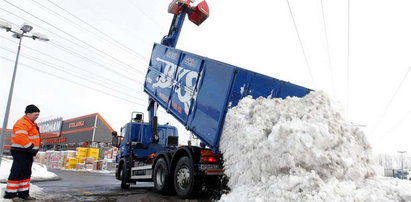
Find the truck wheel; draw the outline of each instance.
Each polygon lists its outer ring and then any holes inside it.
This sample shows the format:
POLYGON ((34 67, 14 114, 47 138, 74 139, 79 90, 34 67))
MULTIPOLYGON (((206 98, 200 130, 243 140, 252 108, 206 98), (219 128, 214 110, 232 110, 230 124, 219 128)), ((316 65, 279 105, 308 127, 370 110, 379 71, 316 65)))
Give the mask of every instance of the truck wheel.
POLYGON ((155 190, 159 192, 164 194, 169 193, 170 189, 170 182, 168 168, 167 164, 164 158, 160 158, 156 163, 154 167, 154 173, 153 177, 155 190))
POLYGON ((125 171, 126 167, 125 169, 124 166, 122 166, 120 171, 121 187, 123 189, 129 189, 130 185, 130 184, 127 183, 127 177, 125 171))
POLYGON ((182 198, 188 198, 193 195, 197 193, 201 187, 202 183, 196 182, 195 176, 195 172, 192 160, 189 157, 185 156, 180 159, 177 164, 175 169, 174 176, 174 189, 175 187, 176 194, 182 198))

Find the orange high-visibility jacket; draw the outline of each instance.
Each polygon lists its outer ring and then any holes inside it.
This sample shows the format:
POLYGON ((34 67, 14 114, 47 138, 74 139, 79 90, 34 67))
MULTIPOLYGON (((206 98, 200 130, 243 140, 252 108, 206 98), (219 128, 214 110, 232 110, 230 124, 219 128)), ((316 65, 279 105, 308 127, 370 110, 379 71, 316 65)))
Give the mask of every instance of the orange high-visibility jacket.
POLYGON ((12 133, 11 144, 12 142, 11 149, 14 150, 20 150, 32 152, 36 152, 39 150, 40 144, 40 136, 36 123, 34 123, 29 119, 25 116, 24 116, 18 120, 13 127, 12 133))

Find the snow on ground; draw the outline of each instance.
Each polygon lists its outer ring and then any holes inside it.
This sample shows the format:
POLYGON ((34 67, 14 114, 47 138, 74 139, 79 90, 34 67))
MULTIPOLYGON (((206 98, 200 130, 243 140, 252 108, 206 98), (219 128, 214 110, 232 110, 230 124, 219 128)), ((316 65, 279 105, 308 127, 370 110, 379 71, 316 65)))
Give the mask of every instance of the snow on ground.
POLYGON ((387 178, 376 175, 376 167, 373 161, 372 150, 363 132, 349 124, 333 107, 327 95, 322 92, 313 92, 302 98, 291 97, 286 99, 245 98, 235 107, 228 111, 221 139, 220 148, 225 158, 225 172, 230 179, 228 185, 232 189, 229 193, 222 196, 220 201, 356 201, 411 201, 411 181, 387 178))
MULTIPOLYGON (((43 197, 40 197, 44 199, 47 194, 44 191, 43 193, 43 189, 35 185, 31 184, 30 187, 30 196, 36 197, 41 196, 43 197)), ((4 193, 6 185, 7 184, 0 184, 0 194, 1 194, 0 198, 0 202, 8 202, 13 200, 8 199, 4 199, 4 193)))
MULTIPOLYGON (((60 178, 55 174, 47 170, 46 166, 38 163, 34 162, 32 168, 32 173, 31 180, 34 181, 51 180, 55 180, 60 178)), ((4 158, 3 158, 1 163, 0 172, 0 183, 6 183, 9 175, 10 174, 10 170, 12 163, 12 159, 4 158)))
MULTIPOLYGON (((34 162, 32 168, 32 174, 31 178, 32 182, 38 181, 51 180, 56 180, 61 179, 54 173, 49 171, 45 165, 34 162)), ((7 200, 3 198, 6 185, 8 177, 10 173, 10 169, 12 165, 12 159, 8 158, 3 158, 1 163, 0 170, 0 201, 10 201, 12 200, 7 200)), ((38 196, 43 199, 50 198, 50 194, 45 193, 41 188, 31 183, 30 188, 30 195, 34 196, 34 197, 38 196)), ((101 170, 81 169, 67 169, 65 170, 76 172, 82 172, 103 173, 111 174, 115 172, 113 171, 101 170)))
MULTIPOLYGON (((3 199, 5 189, 8 177, 10 173, 10 169, 12 164, 12 160, 7 158, 2 158, 0 169, 0 201, 12 201, 10 200, 3 199)), ((32 181, 48 180, 52 180, 59 179, 57 175, 53 173, 48 171, 45 165, 40 164, 36 163, 33 163, 32 170, 32 178, 31 176, 32 181)), ((44 193, 41 188, 35 185, 31 184, 30 187, 30 195, 35 197, 40 195, 44 195, 44 193)))

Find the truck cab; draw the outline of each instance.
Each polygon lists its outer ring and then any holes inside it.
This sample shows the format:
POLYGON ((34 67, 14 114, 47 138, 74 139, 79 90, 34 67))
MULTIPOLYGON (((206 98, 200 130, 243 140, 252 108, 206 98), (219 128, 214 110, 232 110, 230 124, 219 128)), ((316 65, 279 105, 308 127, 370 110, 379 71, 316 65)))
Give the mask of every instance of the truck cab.
POLYGON ((153 130, 150 124, 143 121, 143 113, 133 112, 131 121, 122 127, 120 135, 113 131, 113 146, 119 147, 116 162, 116 179, 120 180, 122 189, 127 189, 136 182, 153 181, 155 186, 155 190, 162 193, 169 193, 175 191, 181 198, 187 198, 200 191, 204 186, 209 187, 214 187, 219 186, 223 175, 223 168, 222 155, 214 153, 203 145, 201 147, 189 145, 178 145, 178 132, 176 127, 165 124, 156 126, 156 130, 153 130))
POLYGON ((143 121, 143 113, 137 112, 133 112, 131 121, 124 125, 121 129, 120 136, 115 131, 113 134, 113 146, 119 147, 116 159, 116 178, 122 182, 121 185, 122 188, 129 188, 130 184, 139 181, 152 181, 152 163, 157 154, 175 149, 178 145, 178 132, 176 127, 167 124, 163 125, 158 125, 156 133, 156 139, 153 135, 150 124, 143 121))
POLYGON ((124 138, 119 145, 119 154, 116 159, 122 158, 128 155, 130 151, 129 145, 131 144, 133 149, 132 150, 134 155, 136 155, 140 158, 144 158, 148 157, 151 153, 158 153, 163 150, 167 150, 165 148, 177 146, 178 142, 178 131, 176 127, 167 124, 163 125, 158 125, 158 134, 159 138, 157 142, 153 144, 152 138, 152 134, 151 129, 149 123, 135 122, 129 122, 122 127, 120 136, 124 138))

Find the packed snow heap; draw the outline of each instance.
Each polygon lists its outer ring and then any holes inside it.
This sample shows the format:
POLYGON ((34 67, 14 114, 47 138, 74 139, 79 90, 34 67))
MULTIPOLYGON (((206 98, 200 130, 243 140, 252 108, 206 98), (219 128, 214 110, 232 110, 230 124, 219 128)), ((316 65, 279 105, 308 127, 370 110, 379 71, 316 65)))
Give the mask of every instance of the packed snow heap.
POLYGON ((227 194, 222 196, 220 201, 366 201, 411 201, 411 181, 380 177, 376 176, 371 147, 362 131, 352 126, 335 110, 326 94, 320 91, 310 93, 303 98, 289 97, 285 99, 271 99, 263 98, 253 99, 249 97, 242 99, 238 105, 228 111, 220 143, 220 148, 224 156, 225 173, 229 178, 228 186, 232 190, 227 194))

